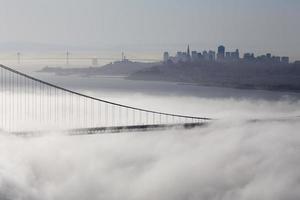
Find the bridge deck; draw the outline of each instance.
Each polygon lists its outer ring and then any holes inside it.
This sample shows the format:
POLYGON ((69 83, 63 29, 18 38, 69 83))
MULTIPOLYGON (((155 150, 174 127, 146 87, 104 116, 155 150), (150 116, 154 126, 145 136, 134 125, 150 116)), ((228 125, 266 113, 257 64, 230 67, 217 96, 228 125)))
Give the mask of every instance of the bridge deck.
POLYGON ((111 133, 160 130, 174 128, 192 128, 203 125, 207 122, 214 120, 206 117, 200 117, 164 112, 131 106, 102 99, 78 92, 38 79, 5 66, 0 65, 0 128, 7 132, 19 135, 39 135, 51 132, 64 132, 73 135, 111 133), (28 129, 36 130, 36 127, 52 127, 70 129, 61 131, 60 130, 38 131, 24 131, 18 128, 24 127, 25 124, 28 129), (76 129, 76 127, 84 127, 81 129, 76 129))
MULTIPOLYGON (((199 127, 202 127, 208 124, 208 122, 203 122, 199 123, 194 123, 174 124, 170 124, 150 125, 146 125, 126 126, 104 127, 84 128, 80 129, 76 129, 57 131, 63 133, 67 135, 74 135, 72 136, 81 135, 85 135, 106 134, 118 133, 133 132, 137 132, 156 131, 160 131, 174 129, 191 129, 199 127)), ((30 137, 33 136, 40 136, 48 134, 51 131, 32 131, 30 132, 14 132, 11 134, 18 136, 30 137)))

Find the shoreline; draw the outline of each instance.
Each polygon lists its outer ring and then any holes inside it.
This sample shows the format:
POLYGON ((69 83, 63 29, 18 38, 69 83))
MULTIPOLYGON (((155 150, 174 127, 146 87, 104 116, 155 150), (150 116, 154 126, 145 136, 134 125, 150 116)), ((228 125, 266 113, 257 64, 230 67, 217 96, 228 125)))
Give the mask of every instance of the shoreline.
POLYGON ((126 80, 138 81, 147 82, 154 82, 173 83, 178 85, 182 85, 204 87, 224 88, 234 89, 245 90, 252 90, 263 91, 282 92, 288 92, 298 94, 300 94, 300 88, 298 89, 285 89, 273 88, 277 86, 269 86, 263 87, 257 86, 257 87, 253 85, 253 86, 240 85, 240 86, 225 84, 220 85, 220 84, 199 83, 180 82, 176 81, 172 81, 154 80, 149 80, 137 79, 133 79, 126 77, 123 78, 126 80))

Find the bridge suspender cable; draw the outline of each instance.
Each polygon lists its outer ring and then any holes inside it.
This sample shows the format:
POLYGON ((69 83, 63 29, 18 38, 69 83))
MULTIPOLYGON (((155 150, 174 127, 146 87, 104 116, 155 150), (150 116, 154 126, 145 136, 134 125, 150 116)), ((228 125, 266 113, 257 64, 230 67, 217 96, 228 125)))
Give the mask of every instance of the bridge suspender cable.
POLYGON ((199 117, 189 116, 183 115, 179 115, 161 112, 159 112, 143 109, 138 108, 115 103, 97 98, 87 95, 76 92, 59 86, 49 83, 33 77, 25 74, 18 71, 2 65, 0 65, 0 69, 1 68, 19 75, 24 77, 33 81, 39 82, 40 83, 54 88, 59 90, 63 91, 89 99, 112 105, 119 106, 125 108, 134 110, 139 111, 156 114, 167 116, 178 117, 189 119, 208 120, 212 120, 211 118, 199 117))
POLYGON ((209 118, 180 115, 160 112, 119 104, 76 92, 36 78, 2 65, 0 65, 1 81, 0 115, 1 119, 0 129, 4 129, 9 132, 21 130, 30 125, 34 127, 40 125, 43 129, 44 125, 50 126, 50 129, 63 129, 70 128, 82 131, 82 129, 93 131, 101 131, 106 130, 108 126, 113 131, 118 131, 126 127, 132 129, 147 128, 161 128, 162 126, 179 125, 183 125, 208 121, 213 119, 209 118))

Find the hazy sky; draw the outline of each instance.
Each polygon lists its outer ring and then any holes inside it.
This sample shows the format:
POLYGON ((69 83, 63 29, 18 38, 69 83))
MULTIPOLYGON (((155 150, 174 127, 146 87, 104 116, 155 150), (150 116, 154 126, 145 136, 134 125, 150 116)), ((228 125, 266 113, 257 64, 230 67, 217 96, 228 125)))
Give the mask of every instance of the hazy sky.
POLYGON ((247 49, 258 53, 268 51, 275 53, 287 55, 300 59, 300 21, 300 0, 294 0, 22 0, 0 0, 0 43, 15 42, 27 42, 84 46, 95 46, 99 47, 108 46, 126 47, 131 46, 145 48, 152 48, 173 50, 189 43, 195 48, 212 48, 221 43, 231 48, 239 48, 243 51, 247 49))

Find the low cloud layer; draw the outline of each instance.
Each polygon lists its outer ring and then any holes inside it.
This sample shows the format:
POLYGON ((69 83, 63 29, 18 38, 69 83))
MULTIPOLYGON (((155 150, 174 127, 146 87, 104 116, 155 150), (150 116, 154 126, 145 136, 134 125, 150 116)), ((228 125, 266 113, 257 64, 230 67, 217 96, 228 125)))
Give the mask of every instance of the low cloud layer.
MULTIPOLYGON (((39 138, 21 138, 0 134, 0 199, 43 199, 47 200, 58 199, 103 199, 108 200, 131 199, 196 200, 201 199, 224 200, 250 200, 254 199, 275 200, 287 199, 292 200, 300 199, 300 137, 299 133, 300 127, 299 118, 293 117, 284 120, 274 120, 270 118, 299 114, 299 102, 284 101, 280 102, 261 102, 229 100, 206 100, 169 98, 169 103, 174 105, 178 101, 186 101, 190 103, 187 107, 187 111, 198 105, 195 114, 202 110, 206 114, 215 114, 222 119, 213 123, 208 127, 186 131, 182 130, 172 130, 164 132, 155 132, 143 134, 135 133, 116 135, 86 136, 75 137, 61 136, 59 133, 39 138), (268 120, 253 122, 245 119, 254 113, 260 117, 268 120), (204 104, 209 105, 210 110, 204 104)), ((157 99, 152 103, 157 103, 163 100, 157 99)))

